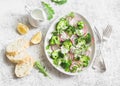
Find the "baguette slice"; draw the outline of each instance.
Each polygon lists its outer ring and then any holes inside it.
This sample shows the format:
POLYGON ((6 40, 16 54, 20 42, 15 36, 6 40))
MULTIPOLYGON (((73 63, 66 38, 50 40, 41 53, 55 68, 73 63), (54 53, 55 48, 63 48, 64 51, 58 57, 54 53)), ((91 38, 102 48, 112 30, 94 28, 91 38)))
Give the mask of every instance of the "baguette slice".
POLYGON ((11 56, 7 54, 6 55, 9 60, 13 63, 20 63, 25 62, 28 56, 29 56, 27 52, 25 51, 22 52, 14 56, 11 55, 11 56))
POLYGON ((22 39, 20 39, 18 40, 14 42, 13 42, 6 47, 6 54, 10 56, 14 56, 18 54, 22 51, 29 47, 30 44, 28 40, 22 39))
POLYGON ((34 64, 34 60, 29 56, 30 57, 27 57, 26 61, 21 63, 17 64, 15 68, 15 75, 18 77, 23 77, 29 75, 31 70, 32 69, 34 64))

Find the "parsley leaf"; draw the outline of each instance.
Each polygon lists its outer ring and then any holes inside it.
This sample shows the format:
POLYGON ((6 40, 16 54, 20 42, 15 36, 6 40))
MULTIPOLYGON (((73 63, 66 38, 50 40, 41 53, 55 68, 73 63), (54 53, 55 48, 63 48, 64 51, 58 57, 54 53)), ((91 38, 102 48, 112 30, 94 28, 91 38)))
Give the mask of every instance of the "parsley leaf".
POLYGON ((44 2, 42 2, 42 6, 43 5, 45 10, 47 14, 47 19, 50 20, 54 17, 53 16, 55 13, 53 9, 50 5, 51 4, 48 4, 44 2))
POLYGON ((44 76, 48 76, 48 75, 45 69, 41 64, 40 62, 36 61, 34 65, 34 67, 38 69, 39 71, 40 72, 44 74, 44 76))
POLYGON ((51 0, 51 1, 56 3, 57 4, 61 5, 67 2, 67 0, 51 0))

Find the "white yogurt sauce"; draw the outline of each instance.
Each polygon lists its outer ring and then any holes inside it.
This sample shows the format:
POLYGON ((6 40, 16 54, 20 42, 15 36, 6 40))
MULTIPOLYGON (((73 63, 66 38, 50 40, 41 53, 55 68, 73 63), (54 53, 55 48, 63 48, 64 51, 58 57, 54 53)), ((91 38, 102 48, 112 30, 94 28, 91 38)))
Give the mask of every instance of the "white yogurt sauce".
POLYGON ((40 20, 44 20, 44 16, 42 10, 38 9, 36 9, 32 11, 31 14, 33 18, 40 20))

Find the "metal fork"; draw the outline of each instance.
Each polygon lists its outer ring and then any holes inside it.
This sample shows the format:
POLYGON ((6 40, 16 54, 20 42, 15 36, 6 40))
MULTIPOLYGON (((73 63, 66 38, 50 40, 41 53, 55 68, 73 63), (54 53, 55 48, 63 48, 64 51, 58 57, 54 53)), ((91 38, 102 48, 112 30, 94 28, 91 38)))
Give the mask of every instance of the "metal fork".
POLYGON ((95 59, 94 63, 93 64, 92 68, 101 72, 105 72, 106 70, 106 68, 104 60, 101 52, 102 48, 104 42, 108 40, 111 34, 112 30, 112 26, 108 25, 107 26, 106 28, 103 32, 103 36, 102 38, 99 32, 95 26, 95 30, 94 31, 98 39, 99 44, 100 42, 99 47, 99 52, 95 59))
POLYGON ((106 29, 103 31, 103 39, 102 37, 103 41, 102 39, 103 42, 107 41, 110 37, 112 30, 112 26, 111 25, 107 25, 106 29))
POLYGON ((101 72, 105 72, 106 70, 105 62, 104 61, 103 57, 101 53, 101 50, 102 46, 101 48, 102 40, 101 35, 100 34, 96 27, 95 28, 93 31, 94 31, 96 36, 97 36, 99 45, 99 49, 96 57, 95 58, 95 59, 92 66, 93 69, 98 71, 101 72))

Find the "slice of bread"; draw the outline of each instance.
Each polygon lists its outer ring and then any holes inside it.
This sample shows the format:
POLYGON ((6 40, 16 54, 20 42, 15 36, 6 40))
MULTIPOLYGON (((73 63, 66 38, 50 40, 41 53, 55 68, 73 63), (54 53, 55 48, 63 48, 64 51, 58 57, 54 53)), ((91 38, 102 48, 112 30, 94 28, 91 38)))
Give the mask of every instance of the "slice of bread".
POLYGON ((15 68, 15 73, 17 77, 23 77, 29 75, 32 68, 34 64, 34 60, 29 56, 30 57, 27 57, 26 61, 21 63, 17 64, 15 68))
POLYGON ((28 56, 29 56, 27 52, 25 51, 22 52, 14 56, 11 55, 11 56, 7 54, 6 55, 9 60, 14 63, 20 63, 25 62, 28 56))
POLYGON ((29 47, 30 43, 28 40, 22 39, 20 39, 18 40, 14 42, 13 42, 6 47, 6 54, 10 56, 14 56, 18 54, 22 51, 29 47))

